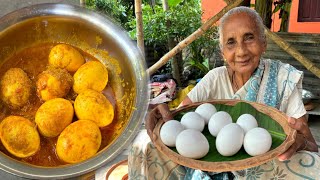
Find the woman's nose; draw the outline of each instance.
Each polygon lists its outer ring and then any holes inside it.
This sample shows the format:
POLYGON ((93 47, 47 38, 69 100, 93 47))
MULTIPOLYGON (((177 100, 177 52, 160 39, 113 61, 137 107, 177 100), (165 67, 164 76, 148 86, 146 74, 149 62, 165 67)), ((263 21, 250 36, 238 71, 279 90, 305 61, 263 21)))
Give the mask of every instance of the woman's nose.
POLYGON ((241 56, 246 55, 247 51, 247 48, 245 43, 243 42, 240 43, 239 42, 236 48, 236 54, 237 56, 241 56))

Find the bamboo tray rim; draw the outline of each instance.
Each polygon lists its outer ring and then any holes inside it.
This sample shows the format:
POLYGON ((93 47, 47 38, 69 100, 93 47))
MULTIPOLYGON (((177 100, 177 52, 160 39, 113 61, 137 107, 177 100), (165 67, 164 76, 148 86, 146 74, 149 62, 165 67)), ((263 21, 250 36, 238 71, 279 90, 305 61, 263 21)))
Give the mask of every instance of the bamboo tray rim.
POLYGON ((282 112, 272 107, 264 105, 259 103, 240 100, 214 100, 212 101, 207 101, 203 102, 193 103, 172 111, 173 116, 182 111, 186 111, 190 109, 194 108, 204 103, 219 104, 234 106, 239 102, 243 102, 249 104, 255 108, 259 112, 267 115, 280 124, 284 131, 286 135, 286 139, 279 146, 274 149, 267 152, 261 155, 239 160, 231 161, 212 162, 193 159, 185 157, 175 152, 165 145, 163 143, 159 137, 161 127, 165 122, 161 118, 157 124, 153 131, 153 135, 152 140, 157 149, 163 154, 176 163, 190 168, 206 171, 218 172, 233 171, 241 170, 249 168, 263 164, 275 158, 284 152, 294 143, 297 132, 288 125, 287 120, 287 116, 282 112))

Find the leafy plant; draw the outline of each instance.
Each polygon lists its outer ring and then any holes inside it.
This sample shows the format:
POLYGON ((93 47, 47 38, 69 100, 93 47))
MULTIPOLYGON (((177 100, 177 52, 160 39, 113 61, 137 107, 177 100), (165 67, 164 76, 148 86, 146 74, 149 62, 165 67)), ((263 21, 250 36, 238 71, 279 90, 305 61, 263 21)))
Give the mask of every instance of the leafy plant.
MULTIPOLYGON (((202 25, 201 20, 202 10, 201 12, 200 0, 168 0, 169 11, 164 12, 161 0, 143 0, 142 10, 143 14, 143 29, 145 45, 147 46, 148 51, 153 51, 151 57, 153 60, 159 60, 163 55, 169 51, 168 42, 168 38, 176 42, 180 42, 190 35, 202 25)), ((184 60, 184 67, 191 69, 191 74, 186 77, 194 79, 202 76, 213 67, 209 67, 208 58, 215 51, 217 42, 214 37, 216 30, 214 27, 198 39, 188 46, 184 60)), ((132 39, 136 39, 136 22, 134 8, 134 0, 86 0, 86 5, 88 8, 97 10, 111 17, 130 33, 129 34, 132 39)), ((172 71, 169 63, 158 72, 163 73, 167 73, 172 71)))
POLYGON ((110 17, 117 23, 125 29, 127 30, 131 30, 130 28, 127 24, 128 22, 135 18, 134 13, 134 0, 86 0, 86 6, 87 8, 96 10, 101 12, 109 16, 110 17))
POLYGON ((281 20, 280 31, 285 32, 289 31, 288 30, 288 22, 290 12, 291 4, 292 0, 276 0, 278 1, 274 1, 274 3, 273 3, 275 7, 272 13, 276 13, 276 12, 280 11, 279 13, 279 17, 281 20))
POLYGON ((86 8, 91 9, 93 9, 94 11, 95 7, 95 0, 86 0, 85 3, 86 8))
MULTIPOLYGON (((162 6, 157 4, 153 6, 146 4, 143 5, 143 20, 145 43, 148 44, 163 44, 167 42, 167 37, 173 38, 177 41, 181 41, 196 30, 201 24, 201 10, 199 0, 184 0, 179 4, 173 7, 168 11, 164 13, 162 6), (170 27, 167 27, 166 21, 170 21, 171 25, 170 27)), ((136 35, 136 23, 134 19, 129 23, 131 28, 130 35, 134 39, 136 35)), ((170 3, 174 5, 176 3, 170 3)))
MULTIPOLYGON (((202 13, 200 4, 200 0, 167 0, 170 7, 169 11, 164 12, 161 4, 155 4, 153 7, 149 4, 144 4, 142 9, 143 13, 143 26, 145 45, 154 47, 164 45, 167 47, 166 52, 169 51, 167 44, 168 44, 168 38, 170 38, 176 42, 180 42, 190 35, 202 25, 201 18, 202 13), (167 22, 171 24, 168 26, 167 22)), ((188 77, 194 78, 202 76, 212 68, 208 66, 208 56, 212 55, 216 48, 217 42, 215 38, 216 29, 213 28, 188 46, 187 55, 185 58, 185 66, 191 66, 198 69, 194 71, 198 74, 188 77), (203 53, 205 48, 207 53, 203 53)), ((136 24, 135 19, 128 23, 131 28, 130 35, 134 40, 136 36, 136 24)), ((164 54, 164 52, 158 54, 164 54)))
POLYGON ((184 1, 182 0, 168 0, 168 4, 170 8, 171 6, 171 8, 176 6, 182 2, 184 1))
MULTIPOLYGON (((159 45, 166 44, 167 40, 167 32, 165 22, 165 14, 163 11, 162 6, 158 5, 152 6, 148 4, 144 4, 142 8, 143 14, 143 30, 145 42, 146 45, 159 45)), ((129 33, 130 37, 133 39, 137 38, 136 37, 136 21, 137 20, 133 19, 128 23, 132 30, 129 33)))
POLYGON ((281 18, 282 12, 283 10, 284 12, 286 3, 291 3, 292 0, 278 0, 273 3, 275 7, 272 13, 275 13, 279 11, 280 10, 279 18, 280 16, 281 18))
POLYGON ((200 37, 195 41, 189 45, 187 49, 188 54, 187 52, 184 62, 184 71, 183 73, 186 79, 197 79, 203 77, 207 72, 213 68, 214 67, 210 66, 209 59, 217 50, 218 46, 218 40, 216 36, 217 31, 216 27, 212 27, 200 37))

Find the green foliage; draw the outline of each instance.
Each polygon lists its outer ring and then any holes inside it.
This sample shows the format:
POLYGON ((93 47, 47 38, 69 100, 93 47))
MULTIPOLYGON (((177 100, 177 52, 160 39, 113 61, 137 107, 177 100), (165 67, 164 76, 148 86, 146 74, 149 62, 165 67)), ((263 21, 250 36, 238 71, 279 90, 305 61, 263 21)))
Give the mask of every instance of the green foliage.
MULTIPOLYGON (((175 41, 181 41, 196 30, 197 28, 201 26, 201 13, 200 2, 197 0, 185 0, 176 6, 171 8, 168 12, 164 12, 161 5, 150 6, 149 4, 143 4, 143 21, 145 42, 147 45, 156 44, 163 44, 167 43, 168 38, 174 38, 175 41), (169 26, 167 26, 167 22, 171 22, 169 26)), ((137 37, 136 36, 136 23, 134 19, 129 23, 132 30, 129 35, 133 38, 137 37)))
MULTIPOLYGON (((144 4, 142 9, 143 13, 143 21, 144 39, 146 45, 155 47, 161 45, 168 45, 168 38, 170 38, 176 42, 180 42, 197 30, 202 25, 201 18, 202 13, 200 0, 167 0, 170 7, 170 11, 164 12, 162 4, 155 4, 153 7, 149 4, 144 4)), ((195 69, 193 74, 192 79, 202 77, 210 69, 208 61, 208 56, 212 55, 216 48, 218 43, 215 37, 216 32, 216 28, 212 28, 188 46, 187 54, 184 65, 195 69)), ((132 30, 129 33, 132 39, 136 39, 136 23, 134 19, 128 24, 132 30)), ((168 46, 166 51, 169 51, 168 46)))
POLYGON ((207 72, 213 68, 213 67, 210 66, 209 61, 209 57, 210 57, 214 54, 218 47, 219 42, 216 36, 217 29, 216 27, 212 27, 200 37, 195 41, 188 46, 188 52, 190 52, 186 55, 185 60, 184 67, 190 71, 191 71, 192 76, 187 78, 192 79, 197 79, 203 77, 207 72))
MULTIPOLYGON (((279 11, 280 10, 280 13, 282 13, 281 11, 284 11, 285 9, 285 7, 286 3, 290 3, 293 1, 291 0, 277 0, 279 1, 275 1, 274 4, 275 7, 272 13, 275 13, 279 11)), ((279 15, 280 17, 281 19, 281 15, 279 15)))
MULTIPOLYGON (((143 30, 145 42, 146 45, 159 45, 166 44, 167 42, 167 36, 168 34, 165 22, 165 14, 163 11, 162 6, 158 5, 152 6, 148 4, 144 4, 142 9, 143 13, 143 30)), ((132 30, 128 33, 132 39, 136 39, 136 21, 137 20, 133 19, 128 23, 132 30)))
POLYGON ((170 8, 172 8, 176 6, 184 0, 168 0, 168 4, 170 8))
POLYGON ((193 58, 189 58, 188 61, 186 61, 185 65, 186 67, 189 66, 193 67, 199 70, 200 70, 200 74, 196 75, 194 79, 200 78, 197 76, 201 76, 203 72, 205 75, 209 70, 208 66, 209 66, 207 62, 208 62, 208 59, 204 60, 204 63, 202 63, 199 61, 193 58))
POLYGON ((133 9, 134 5, 134 0, 86 0, 86 4, 87 8, 99 11, 109 16, 110 17, 117 23, 125 29, 127 30, 131 30, 129 26, 127 24, 128 22, 135 18, 134 15, 133 9))
POLYGON ((86 0, 85 3, 87 8, 94 10, 95 6, 95 0, 86 0))
MULTIPOLYGON (((171 10, 164 12, 162 5, 162 0, 143 0, 142 10, 143 14, 143 29, 145 44, 146 46, 153 47, 155 59, 160 58, 169 51, 168 44, 168 37, 175 42, 180 42, 197 30, 202 25, 201 18, 202 13, 200 0, 168 0, 168 4, 171 10)), ((125 29, 126 29, 132 39, 136 39, 136 22, 134 10, 134 0, 86 0, 86 7, 92 9, 97 10, 111 17, 125 29)), ((213 28, 188 46, 187 54, 185 58, 185 66, 191 67, 195 69, 192 78, 198 78, 203 76, 210 69, 208 61, 208 56, 212 55, 216 48, 215 32, 217 31, 213 28)), ((165 66, 164 71, 170 71, 170 64, 165 66)))
POLYGON ((272 13, 276 13, 276 12, 280 11, 279 14, 279 18, 281 19, 280 32, 287 32, 288 30, 288 26, 289 26, 288 22, 290 12, 291 4, 292 0, 277 0, 279 1, 274 1, 274 3, 273 3, 275 7, 272 13))

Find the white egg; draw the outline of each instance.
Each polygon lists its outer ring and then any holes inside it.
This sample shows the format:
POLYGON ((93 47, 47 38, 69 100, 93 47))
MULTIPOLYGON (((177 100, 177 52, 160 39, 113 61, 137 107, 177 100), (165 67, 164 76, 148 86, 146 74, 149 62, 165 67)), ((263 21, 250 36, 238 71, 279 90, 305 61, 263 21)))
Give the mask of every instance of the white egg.
POLYGON ((170 120, 163 124, 163 125, 160 130, 160 137, 163 143, 166 145, 171 147, 175 147, 176 138, 180 132, 181 132, 185 129, 184 127, 179 121, 175 120, 170 120))
POLYGON ((217 111, 214 105, 213 105, 209 103, 204 103, 202 104, 196 108, 195 112, 199 114, 205 121, 205 124, 209 124, 208 123, 213 114, 217 112, 217 111))
POLYGON ((232 123, 223 127, 219 133, 216 139, 216 147, 219 153, 224 156, 231 156, 235 154, 241 149, 243 142, 244 136, 244 132, 242 128, 237 124, 236 123, 232 123))
POLYGON ((270 134, 267 130, 263 128, 258 127, 253 129, 252 129, 246 133, 245 137, 244 138, 244 148, 247 153, 252 156, 255 156, 263 154, 270 150, 272 143, 272 138, 270 134))
POLYGON ((186 157, 190 158, 197 159, 204 157, 209 151, 209 145, 208 141, 204 135, 200 132, 196 130, 192 129, 187 129, 183 131, 177 136, 176 143, 176 148, 179 154, 186 157))
POLYGON ((182 116, 181 120, 181 124, 186 128, 184 129, 193 129, 197 130, 201 132, 203 131, 205 125, 205 121, 198 113, 194 112, 187 112, 186 114, 182 116))
POLYGON ((246 134, 249 130, 250 130, 254 128, 258 127, 258 124, 255 118, 255 117, 250 114, 243 114, 238 118, 236 123, 240 125, 242 127, 246 134))
POLYGON ((216 137, 221 129, 226 125, 232 123, 232 119, 230 115, 226 112, 224 111, 220 111, 213 114, 213 115, 210 119, 208 124, 208 128, 211 134, 216 137))

